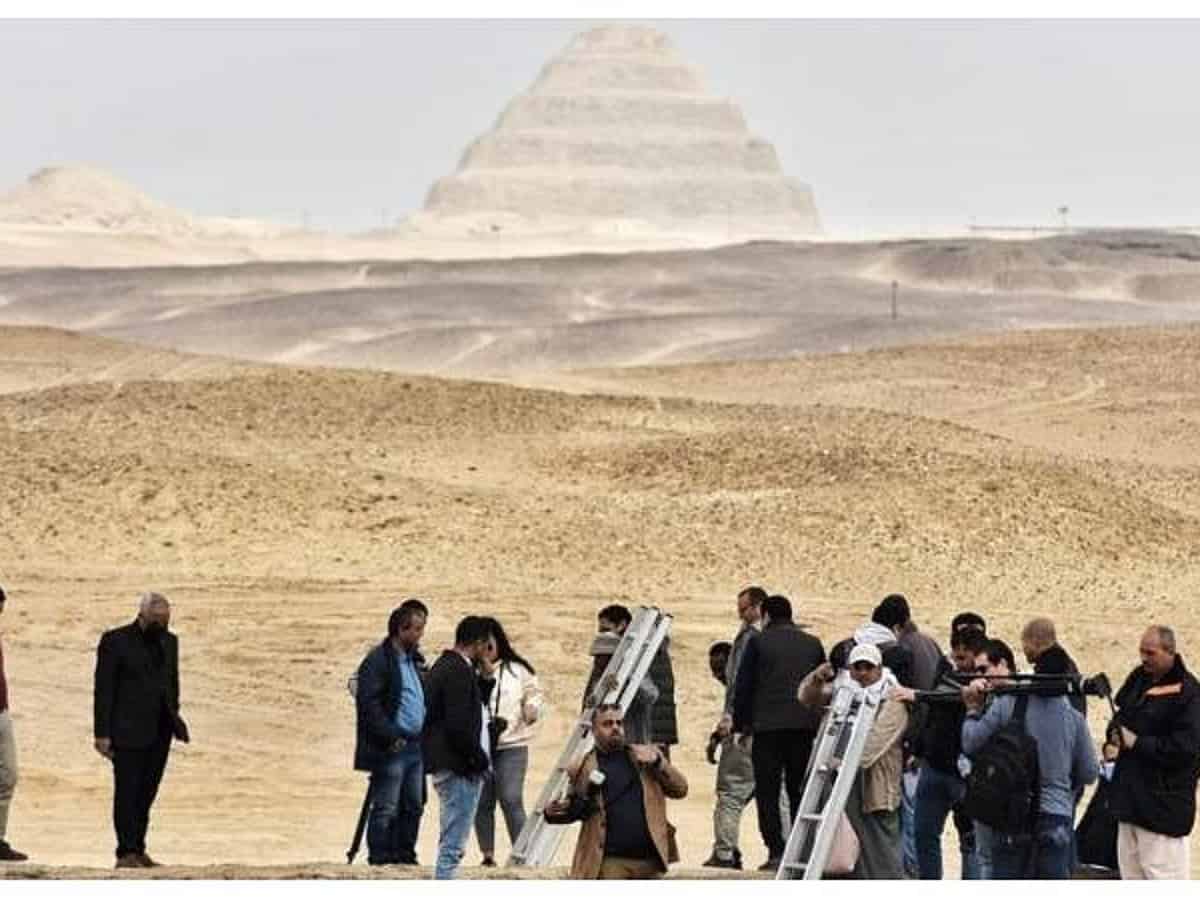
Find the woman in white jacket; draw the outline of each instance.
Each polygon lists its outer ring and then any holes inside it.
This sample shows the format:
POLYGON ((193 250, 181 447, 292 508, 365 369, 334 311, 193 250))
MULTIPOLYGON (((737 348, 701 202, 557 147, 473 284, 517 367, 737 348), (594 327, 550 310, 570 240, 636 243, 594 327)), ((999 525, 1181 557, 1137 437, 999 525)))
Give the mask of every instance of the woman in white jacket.
POLYGON ((488 645, 483 669, 495 681, 487 704, 493 738, 492 768, 486 777, 476 813, 475 830, 485 866, 495 866, 495 807, 498 800, 502 810, 511 843, 515 842, 525 824, 526 816, 523 800, 524 783, 528 766, 529 745, 543 716, 544 700, 533 666, 514 650, 500 622, 490 617, 494 640, 488 645))

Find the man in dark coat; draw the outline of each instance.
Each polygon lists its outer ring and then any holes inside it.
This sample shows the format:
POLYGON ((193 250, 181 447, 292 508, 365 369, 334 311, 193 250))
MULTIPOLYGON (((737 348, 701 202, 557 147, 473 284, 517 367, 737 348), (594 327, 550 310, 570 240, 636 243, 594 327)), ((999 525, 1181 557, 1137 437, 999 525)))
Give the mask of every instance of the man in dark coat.
POLYGON ((356 697, 357 728, 354 766, 357 770, 370 772, 370 817, 368 831, 369 865, 416 865, 416 844, 423 807, 423 761, 420 742, 425 718, 424 691, 420 674, 423 664, 418 648, 426 623, 426 615, 413 607, 400 606, 389 616, 387 637, 364 658, 358 670, 356 697))
POLYGON ((146 853, 145 840, 152 808, 164 771, 173 737, 187 743, 188 729, 179 714, 178 640, 168 630, 171 606, 163 595, 151 592, 141 595, 137 619, 129 625, 106 632, 99 641, 94 684, 94 744, 97 751, 112 762, 115 782, 113 818, 118 841, 116 850, 117 868, 145 868, 159 865, 146 853))
POLYGON ((440 828, 435 879, 455 878, 475 816, 484 778, 490 768, 489 743, 484 714, 484 697, 477 668, 492 636, 490 623, 482 617, 469 616, 458 622, 454 648, 445 651, 432 667, 426 687, 426 717, 423 744, 425 762, 440 800, 440 828))
POLYGON ((777 870, 787 840, 780 812, 780 785, 785 782, 790 808, 793 812, 799 807, 805 774, 815 735, 820 725, 821 713, 798 702, 798 689, 805 676, 825 661, 825 652, 819 640, 794 624, 789 599, 774 595, 762 603, 763 631, 748 642, 737 675, 732 728, 741 744, 750 738, 760 833, 769 855, 761 870, 777 870))
POLYGON ((1200 683, 1185 667, 1182 655, 1177 652, 1174 631, 1166 626, 1151 626, 1144 634, 1138 647, 1143 664, 1130 673, 1115 699, 1119 711, 1108 728, 1109 740, 1118 744, 1119 750, 1112 783, 1114 809, 1118 820, 1118 861, 1122 879, 1186 879, 1190 877, 1189 838, 1197 817, 1196 795, 1200 766, 1200 683))
MULTIPOLYGON (((1080 675, 1079 670, 1075 662, 1063 647, 1058 643, 1054 622, 1048 618, 1034 618, 1024 626, 1021 635, 1023 651, 1035 674, 1052 675, 1080 675)), ((1069 703, 1086 718, 1086 698, 1081 693, 1068 695, 1069 703)))

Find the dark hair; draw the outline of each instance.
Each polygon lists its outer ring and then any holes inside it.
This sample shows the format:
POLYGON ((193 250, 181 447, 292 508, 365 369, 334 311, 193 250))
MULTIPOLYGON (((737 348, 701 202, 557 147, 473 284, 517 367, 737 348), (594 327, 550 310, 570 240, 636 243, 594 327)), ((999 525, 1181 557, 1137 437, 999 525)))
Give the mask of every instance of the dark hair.
POLYGON ((400 631, 410 626, 413 620, 418 616, 427 617, 424 612, 406 604, 402 604, 390 613, 388 624, 388 637, 397 637, 400 631))
POLYGON ((988 638, 984 632, 975 627, 963 627, 954 632, 951 637, 951 649, 964 649, 977 655, 984 650, 988 642, 988 638))
POLYGON ((790 602, 786 597, 779 595, 774 595, 767 598, 762 604, 762 612, 769 617, 772 622, 779 621, 790 621, 792 617, 792 608, 790 602))
POLYGON ((597 615, 597 619, 605 619, 619 625, 627 625, 632 622, 632 614, 628 608, 619 604, 612 604, 601 609, 597 615))
POLYGON ((744 596, 748 597, 752 605, 760 608, 768 596, 766 592, 761 586, 752 585, 744 588, 737 594, 738 598, 744 596))
POLYGON ((491 625, 487 619, 477 616, 467 616, 458 623, 455 633, 455 646, 466 646, 482 641, 486 641, 492 634, 491 625))
POLYGON ((983 617, 973 612, 961 612, 952 619, 951 626, 951 635, 964 628, 972 628, 978 630, 986 635, 986 623, 983 617))
POLYGON ((495 641, 499 660, 509 663, 518 663, 523 666, 532 674, 536 674, 535 670, 529 662, 514 650, 500 622, 492 617, 483 617, 488 624, 491 634, 495 641))
POLYGON ((906 598, 900 594, 889 594, 877 605, 872 614, 872 622, 882 625, 890 629, 907 624, 911 618, 911 614, 906 598))
POLYGON ((1007 664, 1009 671, 1015 673, 1017 668, 1012 650, 1004 641, 997 639, 988 639, 979 652, 986 653, 989 662, 994 665, 1003 660, 1007 664))
POLYGON ((709 649, 710 656, 714 656, 720 654, 724 654, 729 655, 732 651, 732 644, 728 641, 719 641, 712 644, 709 649))
POLYGON ((429 614, 429 610, 425 603, 419 599, 411 598, 403 602, 400 608, 405 609, 410 609, 418 612, 428 618, 429 614))

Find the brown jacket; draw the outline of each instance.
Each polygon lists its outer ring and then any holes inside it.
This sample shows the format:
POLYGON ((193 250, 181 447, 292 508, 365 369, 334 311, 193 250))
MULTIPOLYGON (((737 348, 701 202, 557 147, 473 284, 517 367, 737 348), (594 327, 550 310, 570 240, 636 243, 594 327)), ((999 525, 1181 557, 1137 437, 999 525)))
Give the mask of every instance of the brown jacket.
MULTIPOLYGON (((664 871, 670 863, 678 861, 679 857, 674 835, 675 829, 666 818, 666 798, 681 799, 687 796, 688 786, 685 776, 664 758, 662 765, 657 770, 634 763, 640 772, 647 826, 664 871)), ((578 879, 596 879, 600 871, 606 839, 606 814, 602 806, 598 811, 582 822, 569 877, 578 879)), ((589 776, 598 764, 594 748, 584 758, 572 778, 572 795, 586 796, 589 776)), ((546 815, 546 820, 554 824, 565 824, 573 820, 546 815)))

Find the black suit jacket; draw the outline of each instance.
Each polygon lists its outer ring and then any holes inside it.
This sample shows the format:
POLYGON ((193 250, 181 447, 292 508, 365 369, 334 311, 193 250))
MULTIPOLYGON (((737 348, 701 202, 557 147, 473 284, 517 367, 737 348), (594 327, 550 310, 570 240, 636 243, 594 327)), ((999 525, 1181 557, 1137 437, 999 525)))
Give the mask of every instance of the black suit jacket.
POLYGON ((94 687, 94 737, 111 739, 114 749, 140 749, 148 747, 167 733, 186 741, 186 727, 179 715, 178 641, 175 635, 165 631, 158 638, 162 652, 162 662, 158 663, 137 621, 132 624, 105 632, 98 645, 94 687))
POLYGON ((481 742, 483 719, 483 697, 480 680, 469 663, 455 650, 446 650, 433 666, 426 687, 426 716, 423 746, 426 770, 432 773, 448 770, 462 776, 480 775, 488 770, 488 756, 481 742))

